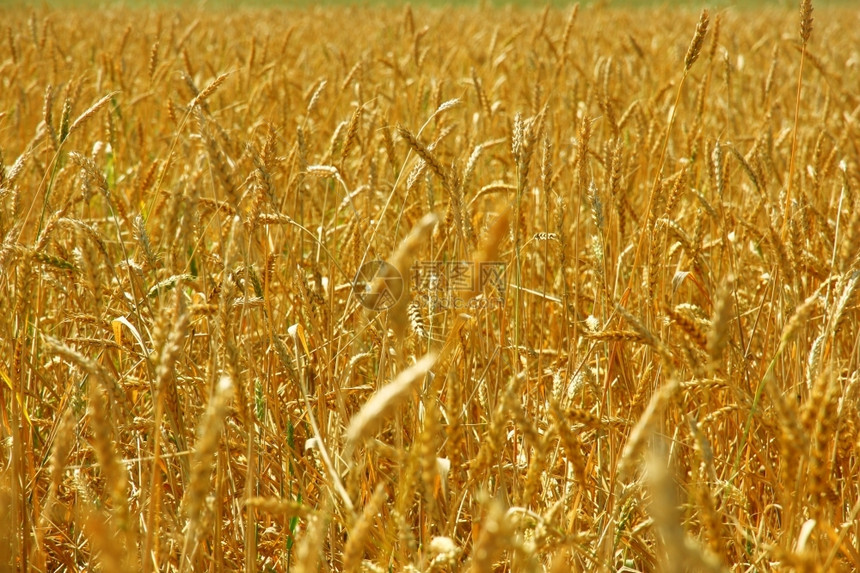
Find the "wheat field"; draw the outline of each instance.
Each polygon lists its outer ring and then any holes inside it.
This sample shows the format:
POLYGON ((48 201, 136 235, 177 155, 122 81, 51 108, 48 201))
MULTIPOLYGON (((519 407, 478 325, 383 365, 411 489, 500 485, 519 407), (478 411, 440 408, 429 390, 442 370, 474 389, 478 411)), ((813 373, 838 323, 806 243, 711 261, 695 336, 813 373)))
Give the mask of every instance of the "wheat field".
POLYGON ((0 565, 2 571, 477 571, 855 571, 860 569, 860 347, 857 288, 860 275, 860 12, 805 3, 797 10, 696 9, 362 7, 224 10, 200 8, 0 8, 0 565))

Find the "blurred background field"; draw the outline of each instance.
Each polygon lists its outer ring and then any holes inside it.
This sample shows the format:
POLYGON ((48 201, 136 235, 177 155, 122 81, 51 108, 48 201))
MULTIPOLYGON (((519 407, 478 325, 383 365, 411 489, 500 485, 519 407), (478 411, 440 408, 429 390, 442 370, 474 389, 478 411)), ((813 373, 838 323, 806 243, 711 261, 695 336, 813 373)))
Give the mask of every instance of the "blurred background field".
MULTIPOLYGON (((393 0, 326 0, 322 2, 313 2, 309 0, 242 0, 235 2, 224 0, 39 0, 0 0, 0 8, 18 7, 41 8, 79 8, 122 7, 139 8, 160 7, 228 9, 247 8, 302 8, 350 6, 367 6, 402 7, 406 3, 393 0)), ((697 9, 709 7, 718 9, 732 7, 742 9, 776 8, 787 10, 797 10, 797 2, 793 0, 599 0, 579 3, 584 7, 599 6, 621 9, 640 8, 674 8, 697 9)), ((574 3, 568 1, 552 0, 545 2, 525 0, 414 0, 410 3, 417 7, 457 7, 490 8, 518 7, 539 10, 548 5, 554 8, 563 9, 574 3)), ((837 7, 857 7, 857 0, 820 0, 815 3, 816 8, 837 7)))

